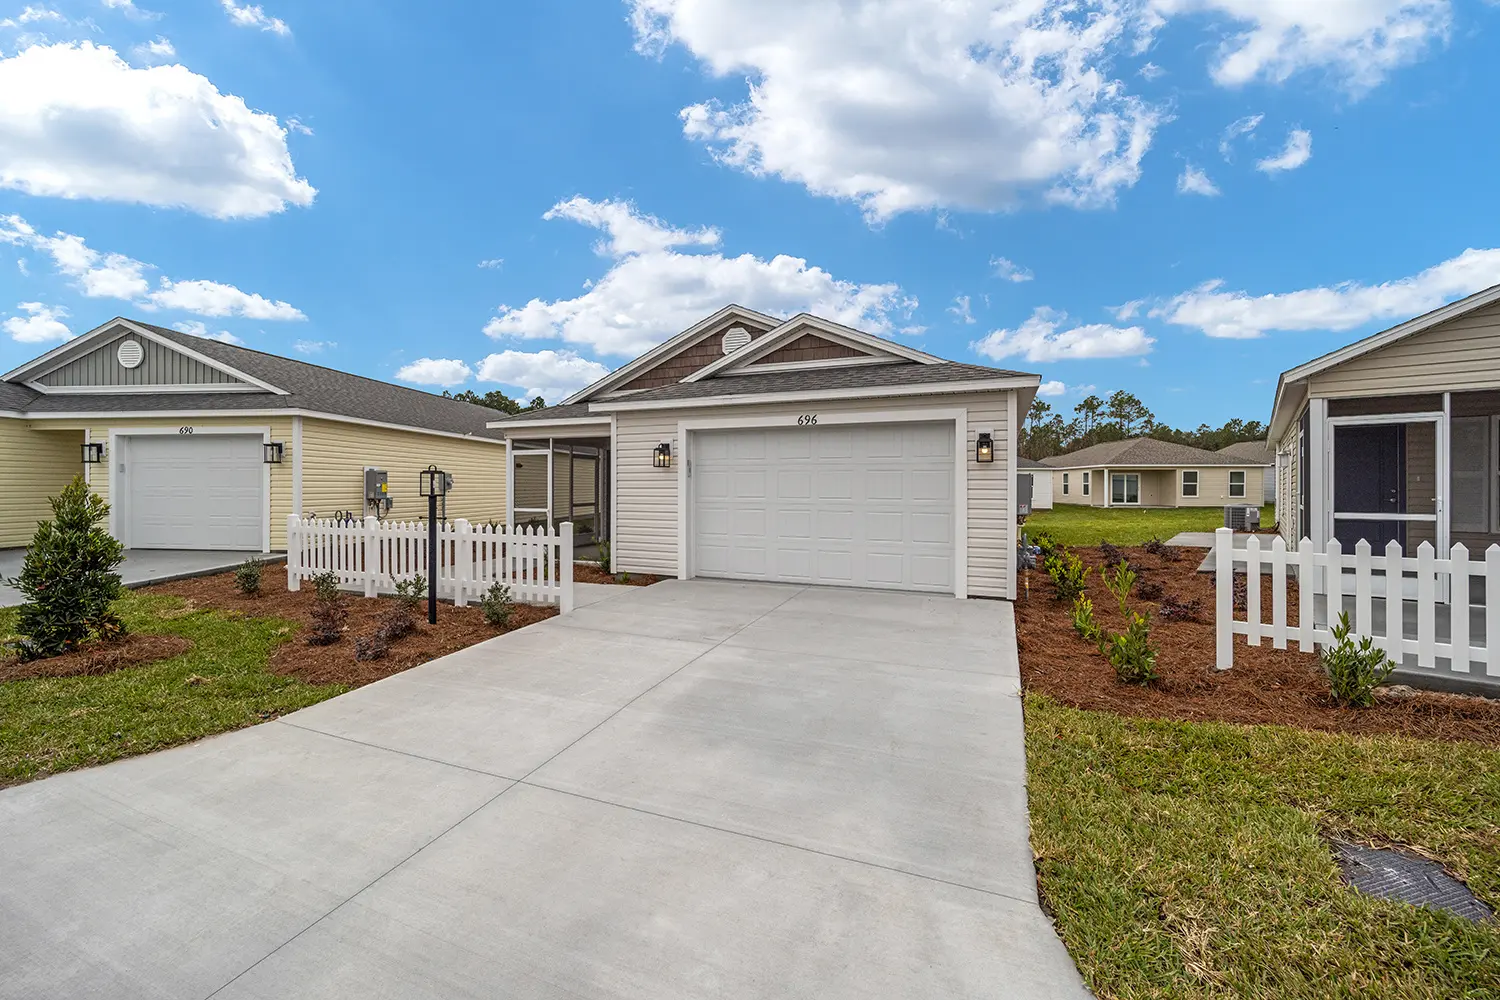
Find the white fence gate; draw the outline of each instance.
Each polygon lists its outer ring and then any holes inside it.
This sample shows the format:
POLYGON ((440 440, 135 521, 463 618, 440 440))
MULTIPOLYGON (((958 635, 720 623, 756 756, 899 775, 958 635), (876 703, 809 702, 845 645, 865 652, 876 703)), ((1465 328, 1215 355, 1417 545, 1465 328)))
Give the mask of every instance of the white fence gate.
POLYGON ((1416 558, 1405 557, 1399 542, 1389 541, 1383 554, 1375 555, 1368 541, 1359 540, 1353 554, 1345 554, 1336 538, 1320 551, 1306 538, 1292 551, 1278 535, 1266 547, 1257 535, 1247 536, 1245 549, 1235 548, 1231 529, 1219 528, 1215 540, 1217 668, 1233 667, 1234 634, 1244 635, 1249 646, 1268 638, 1274 648, 1285 649, 1294 640, 1303 652, 1331 642, 1330 625, 1352 600, 1351 622, 1354 636, 1369 637, 1399 665, 1407 655, 1415 655, 1418 667, 1436 669, 1438 658, 1449 659, 1454 674, 1473 674, 1475 664, 1482 664, 1488 678, 1500 678, 1500 547, 1491 544, 1481 560, 1472 560, 1465 545, 1455 544, 1446 558, 1439 558, 1430 542, 1421 542, 1416 558), (1471 628, 1472 579, 1483 580, 1482 636, 1471 628), (1238 563, 1246 572, 1246 618, 1235 618, 1234 581, 1238 563), (1288 625, 1287 603, 1289 567, 1298 583, 1297 625, 1288 625), (1270 622, 1263 621, 1262 581, 1268 572, 1271 579, 1270 622), (1450 581, 1450 602, 1439 602, 1440 578, 1450 581), (1315 625, 1318 597, 1325 598, 1323 626, 1315 625), (1409 607, 1414 609, 1414 628, 1407 629, 1409 607), (1415 582, 1415 597, 1405 596, 1406 585, 1415 582))
MULTIPOLYGON (((510 587, 512 600, 524 603, 557 604, 564 614, 574 607, 573 523, 564 522, 555 529, 481 525, 476 527, 461 519, 438 525, 438 594, 461 607, 485 594, 496 581, 510 587)), ((362 591, 366 597, 394 593, 396 581, 429 574, 429 534, 426 522, 390 522, 367 516, 364 520, 302 519, 293 514, 287 524, 287 569, 289 590, 298 591, 301 581, 328 571, 336 574, 341 588, 362 591)))

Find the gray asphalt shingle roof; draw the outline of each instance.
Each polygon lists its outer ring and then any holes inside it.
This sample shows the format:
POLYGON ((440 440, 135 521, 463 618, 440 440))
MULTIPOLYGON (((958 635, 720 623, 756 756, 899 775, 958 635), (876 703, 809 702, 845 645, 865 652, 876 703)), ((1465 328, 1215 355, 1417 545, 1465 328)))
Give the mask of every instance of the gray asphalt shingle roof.
POLYGON ((1275 464, 1275 452, 1268 443, 1259 441, 1247 441, 1230 445, 1218 450, 1218 454, 1229 456, 1239 461, 1268 466, 1275 464))
POLYGON ((1047 463, 1019 456, 1017 457, 1017 468, 1040 469, 1045 469, 1052 468, 1046 464, 1047 463))
POLYGON ((418 390, 132 320, 135 324, 177 344, 285 391, 286 396, 268 392, 198 393, 130 393, 46 395, 34 393, 23 409, 34 413, 113 412, 295 409, 322 412, 345 417, 496 439, 503 435, 485 426, 502 412, 418 390))
POLYGON ((591 413, 588 401, 574 404, 558 405, 536 410, 529 410, 513 415, 496 412, 489 419, 504 421, 507 425, 531 423, 542 421, 577 419, 595 416, 607 421, 607 416, 591 413))
POLYGON ((875 388, 943 383, 1012 377, 1026 377, 1025 373, 954 362, 936 364, 902 363, 794 370, 712 377, 696 382, 680 382, 641 392, 613 401, 598 401, 605 408, 612 402, 635 402, 702 399, 711 397, 805 392, 841 388, 875 388))
POLYGON ((1245 465, 1246 460, 1215 452, 1151 438, 1134 438, 1098 444, 1066 454, 1049 457, 1043 461, 1052 468, 1097 468, 1105 466, 1127 467, 1134 466, 1180 466, 1245 465))
POLYGON ((0 382, 0 410, 22 411, 28 408, 31 404, 40 394, 24 386, 6 382, 0 382))

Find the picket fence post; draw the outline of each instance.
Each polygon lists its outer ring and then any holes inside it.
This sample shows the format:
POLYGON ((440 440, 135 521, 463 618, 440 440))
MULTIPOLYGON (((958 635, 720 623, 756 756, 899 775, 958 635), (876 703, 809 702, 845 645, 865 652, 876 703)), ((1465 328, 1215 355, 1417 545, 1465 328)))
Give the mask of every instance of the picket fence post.
POLYGON ((287 586, 289 591, 295 592, 299 590, 302 571, 302 551, 303 533, 301 527, 301 519, 295 514, 287 516, 287 586))
POLYGON ((559 529, 561 536, 557 580, 559 587, 559 613, 566 614, 574 609, 574 524, 570 522, 563 522, 559 529))
POLYGON ((1223 671, 1233 668, 1233 534, 1231 529, 1220 527, 1215 533, 1216 669, 1223 671))
POLYGON ((455 541, 454 545, 455 581, 455 606, 464 608, 467 604, 468 589, 473 576, 474 565, 471 524, 466 519, 460 518, 454 522, 455 541))

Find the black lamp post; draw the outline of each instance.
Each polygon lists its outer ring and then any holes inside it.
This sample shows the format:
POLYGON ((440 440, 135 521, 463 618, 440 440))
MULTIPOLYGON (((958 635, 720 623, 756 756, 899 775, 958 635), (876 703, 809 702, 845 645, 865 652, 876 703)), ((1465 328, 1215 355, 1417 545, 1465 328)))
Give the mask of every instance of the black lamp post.
POLYGON ((449 476, 434 465, 430 465, 427 469, 419 473, 419 494, 428 497, 429 548, 428 601, 428 624, 437 624, 436 608, 437 604, 438 546, 437 513, 438 498, 446 494, 449 483, 449 476))

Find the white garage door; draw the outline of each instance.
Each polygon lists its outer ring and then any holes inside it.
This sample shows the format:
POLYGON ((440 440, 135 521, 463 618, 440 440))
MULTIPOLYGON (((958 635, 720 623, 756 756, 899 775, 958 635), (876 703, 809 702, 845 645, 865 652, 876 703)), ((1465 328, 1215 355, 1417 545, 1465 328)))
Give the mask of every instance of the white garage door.
POLYGON ((691 451, 692 510, 690 517, 695 574, 700 576, 943 592, 954 592, 954 435, 952 423, 844 425, 704 432, 694 434, 691 451))
POLYGON ((125 542, 131 548, 263 550, 263 521, 264 515, 262 437, 257 435, 131 436, 126 447, 127 487, 125 542))

